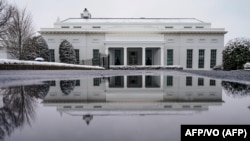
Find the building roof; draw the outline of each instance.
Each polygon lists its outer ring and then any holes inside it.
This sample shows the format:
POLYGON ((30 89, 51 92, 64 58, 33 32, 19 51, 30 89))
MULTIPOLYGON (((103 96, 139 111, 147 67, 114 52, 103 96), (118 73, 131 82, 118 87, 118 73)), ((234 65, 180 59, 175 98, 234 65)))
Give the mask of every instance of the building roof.
POLYGON ((204 22, 195 18, 90 18, 86 19, 82 18, 69 18, 60 22, 61 23, 155 23, 153 24, 158 23, 204 23, 204 22))

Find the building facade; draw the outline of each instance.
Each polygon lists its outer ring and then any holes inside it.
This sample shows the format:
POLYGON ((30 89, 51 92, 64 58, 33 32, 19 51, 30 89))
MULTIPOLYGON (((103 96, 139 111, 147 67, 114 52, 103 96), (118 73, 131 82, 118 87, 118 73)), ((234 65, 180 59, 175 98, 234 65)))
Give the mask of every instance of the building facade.
POLYGON ((50 49, 51 55, 51 61, 59 62, 59 46, 62 41, 65 40, 69 41, 73 46, 76 52, 77 59, 79 64, 100 65, 100 56, 105 56, 109 55, 109 63, 110 67, 145 66, 171 66, 175 65, 183 67, 185 69, 203 69, 208 70, 222 63, 222 51, 224 47, 224 36, 226 32, 224 28, 212 28, 211 23, 207 23, 193 18, 92 18, 89 12, 85 9, 80 18, 71 18, 64 20, 58 20, 54 24, 54 28, 42 28, 39 32, 46 40, 50 49))
POLYGON ((155 115, 166 114, 193 114, 208 111, 210 107, 216 106, 220 106, 224 103, 222 93, 221 80, 200 77, 198 76, 178 76, 170 74, 166 75, 159 75, 145 74, 141 75, 136 74, 132 75, 116 76, 106 78, 91 78, 79 80, 62 80, 50 81, 52 82, 47 95, 44 97, 43 102, 44 106, 52 107, 56 107, 57 111, 62 114, 66 114, 83 116, 83 119, 88 118, 92 118, 99 115, 101 116, 106 115, 106 116, 119 114, 124 115, 129 114, 148 115, 157 114, 155 115), (62 83, 70 83, 75 85, 65 85, 62 83))

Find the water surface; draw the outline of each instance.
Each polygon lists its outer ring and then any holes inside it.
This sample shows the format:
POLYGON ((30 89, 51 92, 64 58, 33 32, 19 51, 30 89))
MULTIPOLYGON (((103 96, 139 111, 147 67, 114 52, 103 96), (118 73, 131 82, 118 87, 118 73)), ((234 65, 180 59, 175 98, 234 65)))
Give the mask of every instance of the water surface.
POLYGON ((132 73, 124 75, 110 76, 98 76, 73 78, 73 79, 68 78, 48 79, 35 84, 25 82, 13 83, 6 83, 0 90, 0 139, 8 141, 66 141, 70 140, 75 141, 80 141, 84 140, 91 141, 108 141, 112 140, 121 141, 136 141, 140 140, 147 141, 180 141, 180 125, 187 124, 250 124, 250 97, 250 85, 211 78, 192 75, 180 75, 177 73, 168 73, 160 74, 147 72, 145 73, 132 73))

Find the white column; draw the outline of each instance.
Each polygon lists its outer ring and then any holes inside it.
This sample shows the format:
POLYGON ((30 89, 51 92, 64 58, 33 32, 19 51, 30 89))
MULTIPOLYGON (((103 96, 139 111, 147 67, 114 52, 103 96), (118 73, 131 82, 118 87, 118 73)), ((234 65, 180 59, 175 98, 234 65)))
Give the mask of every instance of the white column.
POLYGON ((164 66, 164 47, 161 47, 161 66, 164 66))
POLYGON ((124 78, 124 88, 127 88, 127 75, 125 75, 124 78))
POLYGON ((124 66, 127 66, 127 47, 124 47, 124 57, 123 62, 124 60, 124 66))
POLYGON ((142 47, 142 66, 145 66, 145 47, 142 47))
POLYGON ((142 75, 142 88, 145 88, 145 84, 146 78, 145 79, 146 75, 142 75))
POLYGON ((165 88, 163 87, 164 85, 164 76, 162 75, 160 75, 160 88, 165 88))
POLYGON ((105 54, 108 55, 108 52, 109 48, 107 46, 105 49, 105 54))

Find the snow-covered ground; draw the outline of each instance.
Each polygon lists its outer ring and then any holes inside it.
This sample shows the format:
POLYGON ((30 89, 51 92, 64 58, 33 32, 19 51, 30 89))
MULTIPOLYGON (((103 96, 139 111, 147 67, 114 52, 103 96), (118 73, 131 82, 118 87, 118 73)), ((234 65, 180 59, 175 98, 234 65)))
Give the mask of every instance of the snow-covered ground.
POLYGON ((31 61, 18 60, 8 59, 0 59, 0 64, 10 64, 8 65, 12 64, 15 65, 13 64, 18 65, 32 65, 45 66, 49 66, 64 67, 78 68, 95 69, 105 69, 102 67, 97 66, 81 65, 69 64, 63 63, 51 62, 47 62, 31 61))

